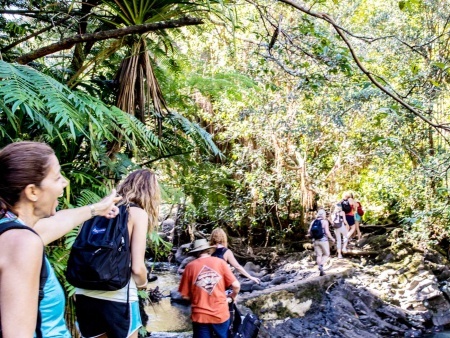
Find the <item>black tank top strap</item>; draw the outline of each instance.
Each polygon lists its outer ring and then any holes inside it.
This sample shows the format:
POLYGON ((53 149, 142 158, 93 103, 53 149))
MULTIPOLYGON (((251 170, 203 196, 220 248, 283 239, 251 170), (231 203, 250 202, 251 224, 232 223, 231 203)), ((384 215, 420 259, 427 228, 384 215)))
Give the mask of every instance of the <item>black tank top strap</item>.
MULTIPOLYGON (((14 220, 4 222, 0 224, 0 235, 9 230, 17 229, 21 229, 30 231, 39 236, 35 230, 14 220)), ((47 280, 49 273, 45 261, 45 252, 43 253, 42 264, 40 273, 39 286, 39 303, 44 297, 44 286, 47 280)), ((36 329, 36 338, 42 338, 41 325, 42 320, 40 312, 38 308, 38 313, 36 329)), ((1 325, 0 326, 0 338, 2 338, 2 334, 1 325)))
POLYGON ((228 249, 224 247, 219 247, 221 248, 216 248, 216 249, 212 255, 214 257, 215 257, 219 258, 224 259, 224 255, 225 253, 228 249))

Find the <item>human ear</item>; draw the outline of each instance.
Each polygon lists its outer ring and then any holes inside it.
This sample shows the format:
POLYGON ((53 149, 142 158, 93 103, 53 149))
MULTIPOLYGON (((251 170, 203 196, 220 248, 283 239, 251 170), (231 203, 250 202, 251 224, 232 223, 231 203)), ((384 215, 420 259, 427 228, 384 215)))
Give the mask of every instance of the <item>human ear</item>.
POLYGON ((30 184, 26 186, 24 190, 24 194, 27 199, 33 202, 36 202, 38 199, 38 193, 37 188, 35 184, 30 184))

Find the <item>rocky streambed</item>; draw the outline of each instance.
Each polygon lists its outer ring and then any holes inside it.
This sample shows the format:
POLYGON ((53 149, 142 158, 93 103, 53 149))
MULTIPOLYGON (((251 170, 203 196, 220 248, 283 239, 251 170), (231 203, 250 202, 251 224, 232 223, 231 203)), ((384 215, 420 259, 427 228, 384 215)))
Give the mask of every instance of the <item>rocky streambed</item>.
MULTIPOLYGON (((393 228, 367 228, 361 241, 351 243, 349 252, 344 259, 331 258, 325 268, 326 276, 319 276, 311 248, 307 243, 305 251, 281 256, 273 255, 269 269, 262 269, 251 262, 246 265, 247 270, 261 278, 262 283, 258 285, 241 278, 242 288, 238 305, 242 313, 252 312, 258 315, 262 322, 259 337, 285 338, 296 337, 368 337, 424 337, 428 334, 444 330, 450 322, 450 273, 446 256, 430 248, 415 247, 402 238, 401 230, 393 228)), ((176 292, 172 292, 172 300, 177 301, 176 292)), ((179 333, 178 336, 189 337, 187 333, 179 333)))

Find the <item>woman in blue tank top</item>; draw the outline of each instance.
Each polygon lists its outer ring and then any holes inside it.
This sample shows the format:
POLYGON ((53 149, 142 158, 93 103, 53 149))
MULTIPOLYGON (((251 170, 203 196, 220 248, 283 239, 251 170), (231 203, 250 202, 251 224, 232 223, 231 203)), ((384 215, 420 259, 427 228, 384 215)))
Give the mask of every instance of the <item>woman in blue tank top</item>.
POLYGON ((98 203, 88 206, 56 212, 58 201, 68 183, 61 173, 61 168, 53 150, 47 144, 36 142, 17 142, 9 145, 0 150, 0 288, 0 308, 9 310, 0 314, 0 337, 7 338, 25 337, 66 338, 71 336, 64 321, 65 296, 52 268, 43 253, 44 246, 61 237, 86 220, 95 215, 114 217, 117 213, 115 191, 98 203), (46 277, 41 283, 41 270, 44 265, 46 277))

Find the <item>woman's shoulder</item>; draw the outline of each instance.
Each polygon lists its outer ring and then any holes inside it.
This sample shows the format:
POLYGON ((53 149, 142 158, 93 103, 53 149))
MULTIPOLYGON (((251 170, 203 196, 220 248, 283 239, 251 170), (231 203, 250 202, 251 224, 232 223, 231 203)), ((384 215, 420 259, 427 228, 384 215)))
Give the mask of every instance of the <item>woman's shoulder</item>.
POLYGON ((12 244, 16 245, 16 243, 20 245, 21 244, 27 245, 27 243, 33 245, 44 246, 41 238, 32 228, 25 225, 19 222, 12 221, 11 228, 6 231, 2 229, 2 225, 0 223, 0 239, 7 241, 12 244))
POLYGON ((148 213, 143 209, 139 207, 130 207, 129 209, 129 213, 130 217, 129 218, 129 222, 133 225, 137 224, 138 223, 145 224, 147 227, 148 223, 148 213))
POLYGON ((136 205, 131 205, 129 209, 129 213, 133 216, 133 215, 140 216, 144 216, 144 215, 148 216, 147 212, 143 209, 136 205))

